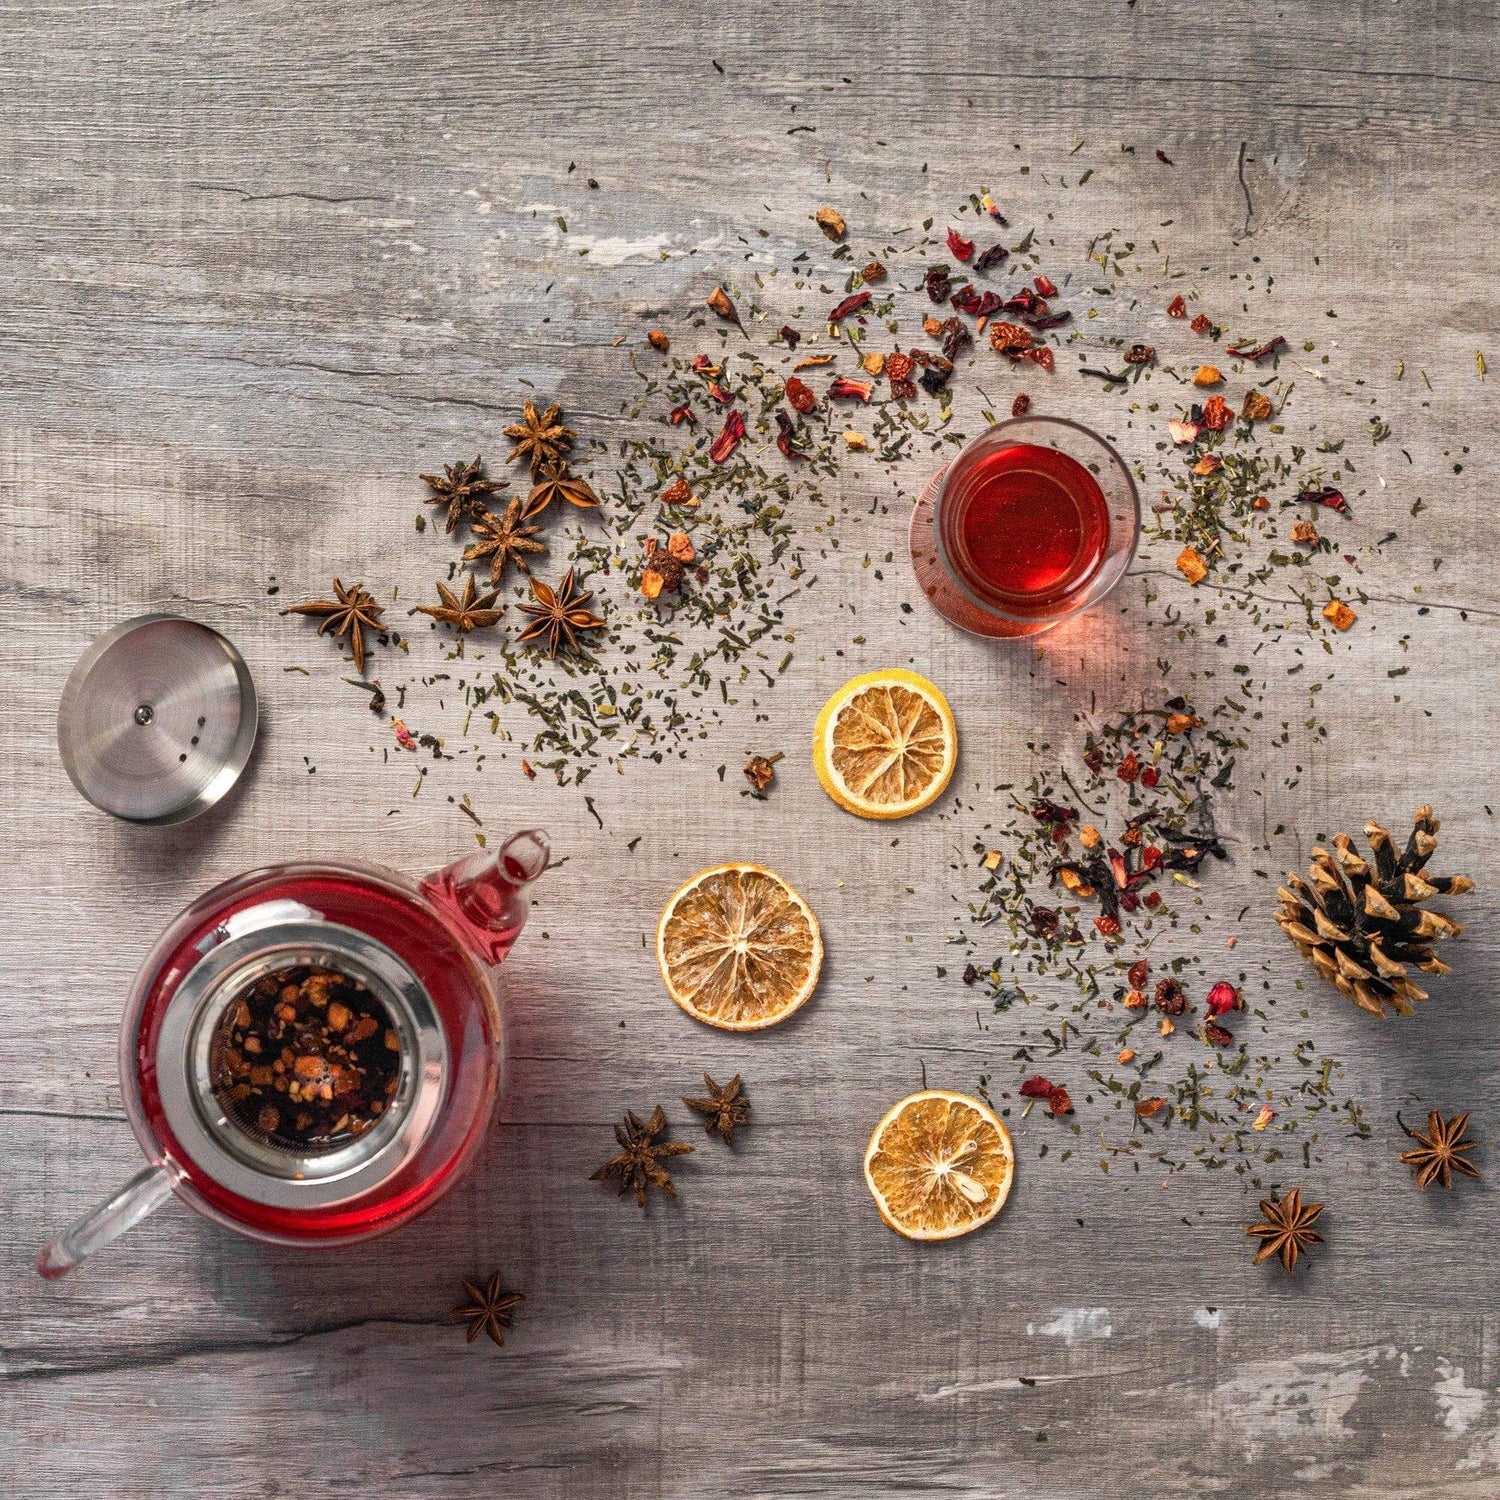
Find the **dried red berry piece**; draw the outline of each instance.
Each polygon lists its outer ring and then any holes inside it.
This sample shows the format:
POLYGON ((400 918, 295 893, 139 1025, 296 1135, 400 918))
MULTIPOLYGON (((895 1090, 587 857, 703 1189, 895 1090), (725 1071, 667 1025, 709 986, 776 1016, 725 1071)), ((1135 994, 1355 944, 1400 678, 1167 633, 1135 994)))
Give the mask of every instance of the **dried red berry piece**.
POLYGON ((1118 919, 1111 915, 1106 914, 1094 918, 1094 925, 1102 937, 1109 938, 1119 936, 1122 931, 1122 927, 1118 919))
POLYGON ((732 410, 728 414, 723 428, 709 449, 709 457, 713 462, 721 464, 728 459, 745 435, 745 421, 743 415, 737 410, 732 410))
POLYGON ((1222 1047, 1230 1045, 1234 1042, 1233 1034, 1228 1030, 1212 1021, 1206 1021, 1203 1030, 1205 1040, 1215 1046, 1222 1047))
POLYGON ((872 294, 868 291, 860 291, 847 296, 832 309, 827 318, 828 323, 835 323, 867 306, 872 301, 872 294))
POLYGON ((898 350, 887 356, 883 372, 892 384, 909 379, 915 363, 909 355, 898 350))
POLYGON ((1045 346, 1034 346, 1020 353, 1020 358, 1031 361, 1049 372, 1054 369, 1055 360, 1052 348, 1045 346))
POLYGON ((1223 1015, 1232 1010, 1239 1008, 1240 999, 1238 990, 1231 984, 1221 981, 1212 986, 1205 999, 1205 1005, 1210 1015, 1215 1017, 1223 1015))
POLYGON ((1162 903, 1162 896, 1158 891, 1147 892, 1144 898, 1144 903, 1148 910, 1154 911, 1160 907, 1162 903))
POLYGON ((1052 1083, 1042 1075, 1035 1075, 1022 1083, 1018 1089, 1022 1098, 1048 1098, 1053 1088, 1052 1083))
POLYGON ((1058 289, 1045 274, 1039 274, 1034 279, 1034 284, 1037 291, 1042 297, 1048 298, 1055 297, 1058 293, 1058 289))
POLYGON ((1212 321, 1207 314, 1199 313, 1190 324, 1191 331, 1201 334, 1206 332, 1213 326, 1212 321))
POLYGON ((1130 986, 1135 989, 1141 989, 1145 986, 1149 973, 1149 965, 1147 960, 1139 959, 1132 963, 1127 971, 1127 980, 1130 986))
POLYGON ((1122 782, 1131 783, 1138 779, 1140 772, 1140 761, 1134 750, 1128 752, 1117 767, 1116 775, 1122 782))
POLYGON ((1027 414, 1031 406, 1031 399, 1027 393, 1021 392, 1016 395, 1012 405, 1012 417, 1021 417, 1027 414))
POLYGON ((1140 784, 1147 788, 1154 788, 1159 784, 1160 774, 1158 769, 1153 766, 1147 766, 1142 769, 1140 777, 1140 784))
POLYGON ((991 347, 999 352, 1015 355, 1031 346, 1034 337, 1031 332, 1015 323, 1001 321, 990 324, 988 330, 991 347))
POLYGON ((817 406, 817 397, 808 385, 796 376, 791 376, 786 380, 785 391, 788 402, 797 412, 805 414, 812 412, 817 406))
POLYGON ((958 261, 967 262, 974 256, 974 241, 966 239, 950 226, 945 237, 950 252, 958 261))
POLYGON ((1047 1105, 1049 1113, 1055 1117, 1074 1112, 1070 1096, 1067 1090, 1060 1086, 1055 1086, 1050 1091, 1047 1097, 1047 1105))
POLYGON ((1123 356, 1124 363, 1131 365, 1148 365, 1154 363, 1156 355, 1155 347, 1144 343, 1134 343, 1126 350, 1123 356))
POLYGON ((1166 310, 1168 316, 1180 319, 1185 317, 1187 304, 1183 296, 1177 295, 1169 304, 1166 310))

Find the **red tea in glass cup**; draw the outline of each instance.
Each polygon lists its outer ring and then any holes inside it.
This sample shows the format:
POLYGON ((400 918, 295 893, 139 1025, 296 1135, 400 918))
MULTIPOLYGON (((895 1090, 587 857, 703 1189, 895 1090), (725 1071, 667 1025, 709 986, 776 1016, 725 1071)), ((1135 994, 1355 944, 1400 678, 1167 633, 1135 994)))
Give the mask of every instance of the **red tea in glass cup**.
POLYGON ((1025 416, 995 425, 971 441, 929 482, 913 514, 910 546, 919 581, 938 610, 959 627, 986 636, 1020 636, 1038 633, 1098 603, 1121 578, 1134 555, 1140 523, 1135 485, 1122 459, 1108 443, 1078 424, 1058 418, 1025 416))

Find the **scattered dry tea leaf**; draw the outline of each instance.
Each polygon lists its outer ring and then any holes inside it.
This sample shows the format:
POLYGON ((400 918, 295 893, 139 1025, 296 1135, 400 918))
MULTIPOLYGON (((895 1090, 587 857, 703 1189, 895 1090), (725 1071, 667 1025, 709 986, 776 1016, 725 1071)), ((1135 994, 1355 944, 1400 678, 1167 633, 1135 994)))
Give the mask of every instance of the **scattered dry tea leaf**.
POLYGON ((1322 615, 1335 629, 1341 632, 1347 631, 1357 620, 1357 613, 1346 603, 1337 599, 1333 599, 1323 608, 1322 615))
POLYGON ((1207 577, 1208 569, 1206 562, 1196 549, 1190 545, 1184 547, 1176 559, 1176 567, 1189 583, 1195 585, 1207 577))

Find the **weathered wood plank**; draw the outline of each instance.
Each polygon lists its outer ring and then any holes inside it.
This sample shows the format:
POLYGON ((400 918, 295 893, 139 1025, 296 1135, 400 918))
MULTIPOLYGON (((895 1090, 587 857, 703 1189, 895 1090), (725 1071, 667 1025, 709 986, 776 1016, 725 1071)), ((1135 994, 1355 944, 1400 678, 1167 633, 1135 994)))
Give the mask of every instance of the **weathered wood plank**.
MULTIPOLYGON (((262 2, 235 12, 184 3, 13 6, 0 14, 0 670, 9 708, 0 779, 9 878, 0 889, 0 1159, 5 1162, 0 1488, 31 1496, 184 1494, 597 1497, 1296 1493, 1479 1500, 1500 1474, 1494 1191, 1418 1197, 1399 1180, 1397 1111, 1467 1104, 1491 1154, 1500 1107, 1492 880, 1498 530, 1483 461, 1497 421, 1473 357, 1496 326, 1493 6, 1252 7, 1064 6, 1042 17, 989 6, 938 18, 908 6, 611 9, 370 4, 348 19, 262 2), (1292 638, 1252 659, 1253 627, 1226 608, 1224 648, 1145 633, 1134 581, 1113 608, 1046 641, 1042 657, 957 638, 929 614, 900 561, 909 499, 926 468, 843 470, 841 547, 822 546, 816 587, 798 599, 799 661, 774 692, 747 690, 683 759, 595 774, 583 790, 523 780, 512 758, 436 765, 420 799, 320 642, 275 609, 343 568, 410 595, 451 555, 441 537, 414 535, 418 472, 463 450, 499 453, 498 431, 529 387, 560 393, 588 436, 625 436, 635 383, 617 339, 661 322, 681 341, 707 288, 822 249, 806 215, 830 200, 877 246, 987 183, 1085 289, 1089 237, 1108 225, 1160 251, 1231 312, 1243 302, 1319 345, 1294 420, 1356 437, 1379 414, 1397 435, 1362 457, 1357 537, 1399 536, 1361 564, 1362 628, 1300 659, 1333 674, 1315 736, 1292 638), (1248 659, 1264 727, 1222 823, 1235 859, 1212 872, 1204 945, 1239 937, 1234 964, 1276 986, 1262 1035, 1341 1059, 1375 1136, 1321 1141, 1329 1247, 1290 1287, 1247 1266, 1241 1228, 1257 1194, 1233 1172, 1099 1172, 1096 1113, 1075 1134, 1039 1117, 1016 1122, 1019 1184, 999 1226, 952 1247, 907 1246, 878 1223, 858 1174, 872 1120, 923 1077, 970 1089, 1039 1024, 1031 1015, 979 1016, 947 966, 973 889, 970 846, 1037 736, 1063 742, 1090 693, 1157 691, 1159 654, 1204 691, 1248 659), (536 921, 510 963, 513 1084, 483 1168, 424 1223, 343 1256, 308 1259, 240 1244, 174 1206, 74 1279, 46 1287, 25 1269, 39 1240, 134 1168, 113 1069, 117 1007, 154 933, 205 885, 278 855, 365 855, 420 871, 469 846, 473 826, 445 799, 469 793, 491 829, 541 820, 570 862, 538 888, 536 921), (119 828, 80 803, 55 758, 52 717, 67 668, 99 627, 148 607, 179 608, 226 630, 247 654, 268 702, 266 734, 243 793, 200 825, 159 831, 119 828), (1452 977, 1417 1021, 1380 1029, 1296 979, 1254 870, 1300 863, 1317 834, 1426 801, 1439 805, 1451 864, 1480 876, 1452 977), (645 940, 666 892, 698 866, 737 854, 774 862, 815 904, 830 943, 822 991, 796 1024, 753 1040, 708 1034, 664 1001, 645 940), (850 827, 804 766, 815 707, 853 670, 908 659, 947 688, 966 736, 953 796, 895 833, 850 827), (757 1115, 734 1159, 708 1141, 682 1168, 683 1198, 642 1216, 587 1180, 620 1110, 691 1091, 701 1071, 745 1073, 757 1115), (444 1319, 460 1276, 499 1263, 529 1295, 510 1347, 469 1349, 444 1319), (770 803, 740 798, 736 767, 753 748, 789 751, 770 803)), ((1157 421, 1060 372, 1048 398, 1147 456, 1157 421)), ((1140 280, 1141 307, 1099 299, 1088 348, 1157 316, 1160 259, 1140 280)), ((759 293, 772 328, 801 300, 784 278, 759 293)), ((449 704, 423 725, 457 739, 463 711, 449 704)), ((1146 549, 1138 575, 1171 577, 1171 556, 1146 549)), ((417 648, 386 684, 437 663, 417 648)))

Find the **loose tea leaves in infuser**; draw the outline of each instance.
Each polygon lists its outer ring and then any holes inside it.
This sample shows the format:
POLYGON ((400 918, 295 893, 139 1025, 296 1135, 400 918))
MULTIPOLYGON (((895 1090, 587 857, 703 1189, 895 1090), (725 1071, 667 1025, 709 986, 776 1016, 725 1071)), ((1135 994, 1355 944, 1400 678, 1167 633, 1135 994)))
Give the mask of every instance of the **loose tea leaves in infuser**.
POLYGON ((289 1149, 329 1151, 363 1134, 384 1114, 400 1080, 402 1061, 399 1036, 386 1009, 361 982, 332 969, 301 965, 274 971, 251 982, 227 1008, 214 1043, 211 1063, 214 1097, 230 1117, 254 1139, 289 1149))

